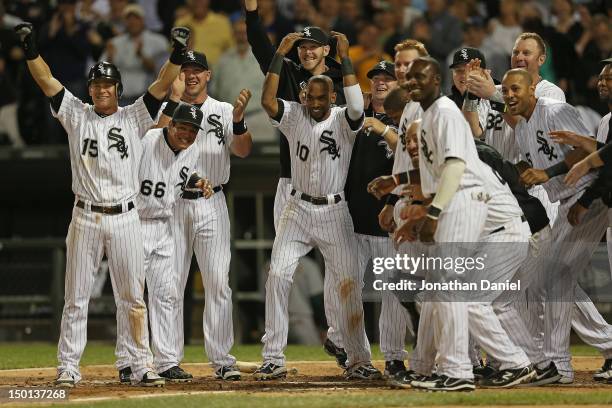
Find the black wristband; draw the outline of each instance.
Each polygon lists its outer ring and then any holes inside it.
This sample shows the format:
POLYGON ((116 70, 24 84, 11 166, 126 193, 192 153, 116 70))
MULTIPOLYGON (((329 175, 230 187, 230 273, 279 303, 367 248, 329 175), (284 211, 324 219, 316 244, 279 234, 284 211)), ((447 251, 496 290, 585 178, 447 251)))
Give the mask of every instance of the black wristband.
POLYGON ((400 197, 397 195, 391 193, 387 196, 386 205, 390 205, 393 206, 396 204, 400 197))
POLYGON ((183 48, 173 48, 172 52, 169 59, 170 63, 174 64, 175 65, 182 65, 185 59, 184 54, 185 49, 183 48))
POLYGON ((419 200, 412 200, 411 203, 411 205, 424 205, 423 201, 419 200))
POLYGON ((162 112, 165 115, 171 117, 173 116, 174 112, 178 106, 180 104, 176 102, 171 100, 168 100, 162 112))
POLYGON ((270 73, 272 73, 280 76, 282 69, 284 60, 284 56, 281 54, 277 52, 278 53, 275 53, 269 66, 268 71, 270 73))
POLYGON ((427 212, 427 216, 432 219, 437 220, 442 210, 432 205, 430 205, 427 212))
POLYGON ((34 60, 34 59, 38 58, 39 54, 36 48, 35 42, 32 37, 31 39, 30 37, 29 41, 27 40, 22 44, 24 52, 24 54, 27 60, 34 60))
POLYGON ((545 168, 545 172, 549 178, 552 178, 559 175, 567 173, 569 169, 567 165, 563 159, 562 161, 546 169, 545 168))
POLYGON ((248 131, 244 118, 239 122, 233 122, 233 134, 236 135, 241 135, 247 132, 248 131))
POLYGON ((478 96, 472 93, 468 92, 466 92, 466 95, 467 99, 472 100, 476 100, 481 99, 478 96))
POLYGON ((341 65, 342 76, 350 75, 354 75, 355 73, 351 60, 347 57, 343 58, 342 57, 341 65))

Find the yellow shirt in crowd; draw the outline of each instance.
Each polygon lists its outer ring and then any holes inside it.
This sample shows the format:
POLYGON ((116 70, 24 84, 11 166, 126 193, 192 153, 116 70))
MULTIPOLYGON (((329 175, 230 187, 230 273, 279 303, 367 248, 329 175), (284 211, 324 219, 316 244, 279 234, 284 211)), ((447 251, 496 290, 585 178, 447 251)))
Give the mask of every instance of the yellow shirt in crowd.
POLYGON ((175 26, 183 26, 191 29, 191 48, 196 51, 201 52, 205 54, 210 67, 214 66, 217 62, 222 53, 230 48, 234 45, 234 41, 230 22, 228 18, 221 14, 209 11, 205 18, 201 20, 195 20, 191 14, 175 20, 175 26))

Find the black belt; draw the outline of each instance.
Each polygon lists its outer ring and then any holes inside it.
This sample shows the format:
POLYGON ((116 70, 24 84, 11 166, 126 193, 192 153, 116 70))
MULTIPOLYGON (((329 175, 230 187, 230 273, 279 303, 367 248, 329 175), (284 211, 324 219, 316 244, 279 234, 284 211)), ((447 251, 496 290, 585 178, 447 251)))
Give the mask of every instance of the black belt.
MULTIPOLYGON (((204 197, 204 193, 200 191, 195 192, 191 191, 184 191, 181 196, 182 198, 187 199, 198 199, 204 197)), ((213 193, 217 193, 223 189, 224 188, 220 185, 213 188, 213 193)))
MULTIPOLYGON (((123 206, 120 204, 112 206, 105 206, 91 205, 90 207, 92 212, 115 215, 123 213, 123 206)), ((85 202, 79 200, 76 204, 77 208, 85 209, 86 207, 85 202)), ((134 204, 131 200, 127 206, 127 211, 134 209, 134 204)))
MULTIPOLYGON (((502 226, 492 231, 489 235, 491 235, 501 231, 505 230, 505 226, 502 226)), ((526 222, 527 220, 525 216, 523 214, 521 217, 521 222, 526 222)))
MULTIPOLYGON (((326 196, 322 197, 313 197, 305 193, 300 193, 300 199, 301 199, 315 205, 325 205, 329 204, 328 199, 326 196)), ((334 197, 334 204, 335 204, 339 203, 342 199, 342 198, 340 194, 336 194, 332 197, 334 197)), ((298 192, 294 189, 292 189, 291 194, 293 196, 298 192)))

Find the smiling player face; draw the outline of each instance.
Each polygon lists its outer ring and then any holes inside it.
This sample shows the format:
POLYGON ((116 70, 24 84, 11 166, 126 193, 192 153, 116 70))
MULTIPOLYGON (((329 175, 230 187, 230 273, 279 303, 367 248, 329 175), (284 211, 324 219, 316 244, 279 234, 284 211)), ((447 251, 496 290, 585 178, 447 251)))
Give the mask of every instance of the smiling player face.
POLYGON ((96 111, 103 113, 109 113, 109 111, 116 110, 118 105, 117 88, 117 82, 113 80, 101 78, 92 81, 87 89, 91 97, 96 111))
POLYGON ((328 84, 318 81, 308 83, 306 91, 306 105, 312 118, 317 121, 322 121, 328 116, 331 105, 335 100, 335 94, 328 84))
POLYGON ((535 95, 535 87, 529 83, 523 75, 508 73, 504 78, 502 84, 502 94, 505 102, 511 115, 515 115, 525 116, 532 110, 536 102, 535 95))

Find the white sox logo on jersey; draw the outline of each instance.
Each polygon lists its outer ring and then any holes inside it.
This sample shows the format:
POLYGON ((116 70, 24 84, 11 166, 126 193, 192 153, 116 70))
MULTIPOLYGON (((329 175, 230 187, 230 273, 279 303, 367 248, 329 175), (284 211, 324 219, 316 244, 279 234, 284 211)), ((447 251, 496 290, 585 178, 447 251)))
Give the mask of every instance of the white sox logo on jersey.
POLYGON ((176 187, 180 187, 181 191, 184 191, 188 180, 188 167, 184 166, 180 169, 179 175, 181 179, 181 182, 176 184, 176 187))
POLYGON ((539 149, 538 148, 538 152, 542 152, 544 155, 548 156, 548 160, 551 161, 559 157, 554 153, 554 146, 549 145, 547 140, 543 137, 544 133, 543 131, 539 130, 536 133, 536 138, 537 142, 541 145, 539 149))
POLYGON ((427 142, 425 138, 426 131, 423 128, 421 131, 421 136, 420 141, 421 139, 423 157, 431 164, 433 163, 432 157, 433 153, 433 152, 429 150, 427 142))
POLYGON ((218 145, 225 144, 225 137, 222 124, 219 120, 222 116, 215 114, 210 114, 207 119, 207 123, 212 126, 212 129, 208 130, 206 134, 213 133, 218 139, 218 145))
POLYGON ((404 119, 403 123, 401 124, 400 131, 400 139, 402 146, 402 151, 404 151, 405 152, 407 148, 406 143, 406 135, 407 119, 404 119))
POLYGON ((125 143, 125 139, 119 132, 121 132, 121 128, 112 127, 109 131, 107 136, 110 140, 115 142, 114 144, 110 144, 108 148, 109 152, 112 148, 116 148, 121 155, 121 159, 128 157, 128 147, 125 143))
POLYGON ((333 131, 325 130, 327 131, 323 131, 320 137, 320 141, 327 146, 323 148, 319 152, 327 151, 331 156, 332 160, 334 160, 340 156, 339 148, 336 143, 335 139, 331 137, 333 135, 333 131))

